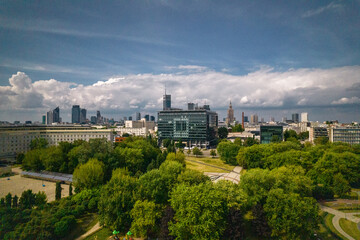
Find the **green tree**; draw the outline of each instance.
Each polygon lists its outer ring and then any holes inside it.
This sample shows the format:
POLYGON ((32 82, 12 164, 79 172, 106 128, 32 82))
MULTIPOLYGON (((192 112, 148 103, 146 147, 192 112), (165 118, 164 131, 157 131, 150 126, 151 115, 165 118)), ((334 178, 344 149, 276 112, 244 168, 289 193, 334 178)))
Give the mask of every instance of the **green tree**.
POLYGON ((111 180, 107 184, 103 186, 100 194, 101 196, 98 207, 99 207, 99 216, 100 224, 105 225, 111 228, 120 230, 121 231, 127 231, 130 227, 132 220, 130 215, 130 211, 132 210, 135 203, 134 195, 138 188, 137 179, 133 177, 129 176, 129 172, 123 169, 117 169, 113 172, 111 180))
POLYGON ((48 145, 48 141, 46 139, 42 138, 36 138, 32 140, 31 140, 30 144, 30 148, 31 150, 38 149, 43 149, 47 147, 48 145))
POLYGON ((195 146, 192 150, 193 154, 197 157, 204 154, 202 152, 199 148, 196 147, 195 146))
POLYGON ((242 132, 245 130, 242 128, 242 124, 236 124, 236 125, 232 127, 232 132, 242 132))
POLYGON ((61 184, 60 182, 56 182, 55 197, 56 200, 60 200, 61 198, 61 193, 62 189, 61 184))
POLYGON ((21 196, 19 200, 19 204, 22 209, 31 209, 35 204, 36 198, 34 192, 33 194, 31 189, 24 191, 21 196))
POLYGON ((80 190, 88 188, 89 189, 102 185, 104 180, 104 164, 96 159, 90 159, 87 163, 79 165, 75 170, 73 176, 73 183, 76 189, 74 190, 80 190))
POLYGON ((228 141, 222 141, 224 142, 220 142, 217 147, 217 151, 220 156, 220 159, 226 163, 233 165, 237 165, 237 162, 236 157, 238 154, 240 147, 240 146, 228 141))
POLYGON ((159 211, 158 207, 155 203, 150 201, 145 200, 143 201, 136 201, 136 202, 133 209, 131 210, 130 214, 133 220, 131 224, 131 231, 136 234, 134 235, 136 236, 145 238, 148 236, 155 235, 156 231, 157 221, 161 216, 161 211, 159 211))
POLYGON ((16 194, 13 198, 12 204, 12 208, 17 208, 18 206, 18 197, 16 194))
POLYGON ((9 208, 11 208, 12 202, 12 195, 13 194, 9 193, 5 196, 5 205, 9 208))
POLYGON ((213 159, 217 154, 215 149, 211 149, 210 151, 210 155, 211 155, 213 159))
POLYGON ((226 139, 228 135, 228 129, 225 127, 220 127, 218 130, 218 135, 220 139, 226 139))
POLYGON ((278 239, 310 239, 313 235, 314 231, 318 229, 319 219, 319 209, 315 199, 308 197, 302 197, 298 194, 294 193, 289 193, 281 189, 272 189, 269 193, 264 209, 267 216, 269 225, 272 230, 272 236, 278 239))
POLYGON ((246 138, 243 144, 243 146, 248 147, 252 146, 256 144, 259 144, 259 141, 256 139, 249 137, 247 138, 246 138))

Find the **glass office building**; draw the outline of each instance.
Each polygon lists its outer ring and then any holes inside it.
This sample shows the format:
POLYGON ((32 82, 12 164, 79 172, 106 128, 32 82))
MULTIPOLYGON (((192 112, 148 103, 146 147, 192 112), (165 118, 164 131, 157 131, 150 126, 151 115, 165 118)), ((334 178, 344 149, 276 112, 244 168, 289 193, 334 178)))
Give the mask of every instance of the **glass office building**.
POLYGON ((260 128, 260 143, 262 144, 266 144, 271 143, 271 141, 273 138, 273 136, 278 136, 280 141, 283 141, 283 126, 269 125, 261 125, 260 128))
POLYGON ((205 108, 200 108, 192 110, 182 110, 178 109, 166 110, 158 112, 158 136, 160 142, 165 139, 170 139, 176 141, 181 140, 189 146, 207 147, 211 145, 215 144, 218 122, 218 116, 216 112, 210 111, 208 106, 205 108))

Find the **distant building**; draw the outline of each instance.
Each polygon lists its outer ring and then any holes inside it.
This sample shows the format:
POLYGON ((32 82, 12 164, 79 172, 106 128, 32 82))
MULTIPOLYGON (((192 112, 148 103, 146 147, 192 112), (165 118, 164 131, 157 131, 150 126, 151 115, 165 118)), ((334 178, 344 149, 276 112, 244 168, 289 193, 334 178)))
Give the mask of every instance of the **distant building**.
POLYGON ((160 142, 166 139, 170 139, 176 141, 183 140, 181 141, 186 142, 187 146, 191 146, 206 147, 215 144, 217 128, 218 124, 218 116, 216 112, 210 111, 207 106, 205 110, 204 106, 203 108, 198 108, 194 110, 165 110, 158 112, 158 136, 160 142))
POLYGON ((299 114, 297 113, 293 113, 292 116, 292 120, 294 123, 298 123, 299 121, 299 114))
POLYGON ((302 114, 301 112, 301 122, 308 122, 308 113, 307 112, 303 112, 302 114))
POLYGON ((282 141, 283 141, 283 126, 269 125, 261 125, 260 128, 260 143, 262 144, 266 144, 271 143, 272 140, 274 136, 278 136, 279 140, 282 141))
POLYGON ((53 111, 51 110, 47 112, 47 113, 46 122, 47 120, 46 124, 51 125, 53 122, 53 111))
POLYGON ((314 140, 320 137, 329 137, 328 133, 328 129, 324 127, 310 127, 309 134, 309 141, 313 143, 314 143, 314 140))
POLYGON ((251 115, 250 119, 250 123, 254 125, 257 125, 258 123, 258 117, 256 113, 255 115, 251 115))
POLYGON ((141 113, 140 112, 136 112, 135 117, 136 115, 135 119, 136 121, 140 121, 141 119, 141 113))
POLYGON ((167 95, 166 92, 164 96, 163 94, 163 110, 170 110, 171 108, 171 95, 167 95))
POLYGON ((351 145, 356 144, 360 144, 360 128, 359 126, 349 127, 331 127, 330 132, 330 136, 329 138, 330 142, 341 142, 348 143, 351 145))
POLYGON ((233 124, 235 120, 234 115, 234 111, 232 107, 231 100, 229 106, 229 107, 227 111, 227 113, 226 124, 229 125, 233 124))
POLYGON ((72 123, 80 123, 80 106, 78 105, 73 105, 72 110, 72 123))
POLYGON ((86 118, 87 110, 85 109, 81 109, 80 112, 80 122, 81 124, 85 124, 86 122, 86 118))

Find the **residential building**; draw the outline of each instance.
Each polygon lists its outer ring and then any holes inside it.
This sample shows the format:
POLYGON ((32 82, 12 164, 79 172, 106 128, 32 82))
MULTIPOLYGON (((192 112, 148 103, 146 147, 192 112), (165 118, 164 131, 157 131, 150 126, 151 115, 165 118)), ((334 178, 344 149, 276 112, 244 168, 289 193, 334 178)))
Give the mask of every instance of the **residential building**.
POLYGON ((334 126, 330 128, 330 134, 329 138, 330 142, 341 142, 348 143, 351 145, 356 144, 360 144, 360 128, 359 126, 355 126, 341 127, 334 126))
POLYGON ((260 128, 260 143, 263 144, 267 144, 272 142, 274 136, 278 136, 279 141, 283 141, 283 126, 273 125, 261 125, 260 128))

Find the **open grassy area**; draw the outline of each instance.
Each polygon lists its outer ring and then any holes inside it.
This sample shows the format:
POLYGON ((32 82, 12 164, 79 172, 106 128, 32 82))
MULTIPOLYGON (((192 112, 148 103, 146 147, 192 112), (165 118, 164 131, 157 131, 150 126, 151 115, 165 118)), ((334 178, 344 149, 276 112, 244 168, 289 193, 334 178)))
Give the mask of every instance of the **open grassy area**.
POLYGON ((320 230, 320 235, 323 239, 342 239, 346 240, 335 228, 332 223, 332 221, 333 217, 335 216, 329 213, 323 212, 321 213, 322 221, 321 225, 319 229, 323 231, 322 233, 320 230), (326 231, 325 232, 323 228, 322 230, 321 228, 322 227, 325 228, 326 231))
POLYGON ((89 236, 84 239, 87 240, 105 240, 109 239, 110 236, 112 236, 112 231, 110 229, 106 228, 101 228, 100 230, 89 236))
POLYGON ((341 227, 344 231, 355 239, 360 239, 360 232, 357 227, 356 223, 355 223, 343 218, 341 218, 340 221, 340 225, 341 227))
POLYGON ((184 159, 186 159, 187 168, 197 170, 201 172, 226 172, 230 171, 234 169, 234 166, 229 165, 224 163, 224 162, 217 158, 205 157, 200 157, 198 158, 190 156, 188 156, 184 159), (220 167, 228 170, 228 171, 216 168, 198 163, 190 161, 187 160, 192 160, 208 164, 218 167, 220 167))

